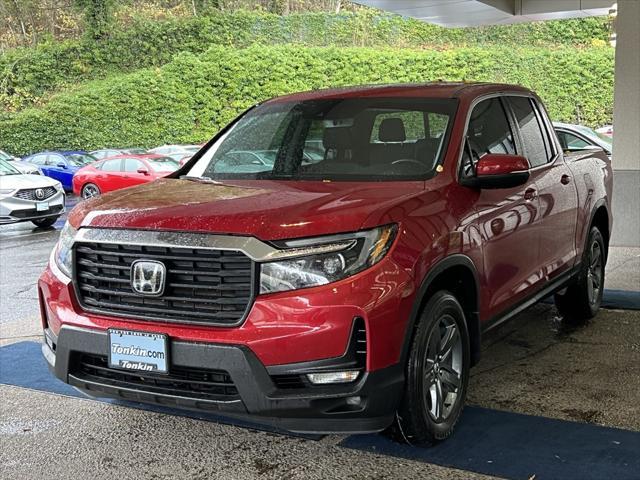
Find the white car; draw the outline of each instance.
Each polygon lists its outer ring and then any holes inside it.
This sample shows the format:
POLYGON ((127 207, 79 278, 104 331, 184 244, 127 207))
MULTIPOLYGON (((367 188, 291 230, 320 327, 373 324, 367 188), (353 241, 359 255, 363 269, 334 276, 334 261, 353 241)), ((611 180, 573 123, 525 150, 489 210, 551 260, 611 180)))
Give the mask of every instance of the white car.
POLYGON ((148 153, 151 153, 163 155, 168 155, 182 153, 186 156, 188 154, 193 155, 202 148, 197 145, 164 145, 149 150, 148 153))
POLYGON ((6 224, 26 221, 30 221, 39 227, 51 227, 65 210, 65 195, 61 183, 46 176, 25 174, 20 173, 11 163, 0 159, 0 224, 6 224))
POLYGON ((0 151, 0 160, 5 160, 9 162, 21 173, 25 174, 42 175, 41 171, 36 165, 26 162, 21 161, 20 158, 11 155, 1 150, 0 151))

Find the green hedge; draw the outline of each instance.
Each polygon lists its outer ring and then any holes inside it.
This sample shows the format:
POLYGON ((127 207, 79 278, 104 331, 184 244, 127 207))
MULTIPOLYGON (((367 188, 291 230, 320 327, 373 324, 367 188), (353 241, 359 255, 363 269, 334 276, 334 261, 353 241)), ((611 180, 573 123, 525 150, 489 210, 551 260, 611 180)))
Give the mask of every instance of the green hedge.
POLYGON ((309 46, 378 46, 399 48, 445 48, 453 46, 506 45, 532 46, 537 45, 582 45, 605 44, 610 36, 607 18, 594 18, 463 29, 447 29, 415 20, 393 15, 367 11, 359 13, 330 14, 318 13, 281 16, 266 13, 240 12, 203 17, 175 19, 161 22, 140 19, 136 24, 113 29, 108 39, 98 42, 70 41, 40 45, 34 48, 22 48, 5 52, 0 58, 0 104, 4 110, 13 111, 46 101, 48 93, 88 80, 168 63, 177 54, 182 52, 203 53, 213 45, 245 47, 255 44, 267 45, 294 44, 309 46))
POLYGON ((580 121, 591 126, 610 122, 613 102, 613 51, 609 48, 518 49, 499 47, 428 51, 387 49, 283 46, 279 47, 252 46, 246 49, 214 47, 202 55, 181 54, 164 67, 149 69, 89 83, 72 91, 54 97, 42 108, 32 107, 15 114, 6 114, 0 120, 0 148, 19 155, 51 148, 77 148, 92 149, 107 146, 153 146, 164 143, 204 141, 246 107, 270 97, 289 92, 349 84, 471 79, 522 84, 538 91, 555 120, 580 121))

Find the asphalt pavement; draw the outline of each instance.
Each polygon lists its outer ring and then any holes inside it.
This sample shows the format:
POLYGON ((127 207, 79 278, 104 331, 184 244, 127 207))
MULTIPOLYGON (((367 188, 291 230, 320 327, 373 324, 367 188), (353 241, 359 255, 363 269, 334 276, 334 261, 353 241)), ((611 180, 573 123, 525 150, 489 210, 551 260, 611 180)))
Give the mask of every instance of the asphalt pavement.
MULTIPOLYGON (((38 229, 26 223, 0 227, 0 455, 0 478, 67 478, 121 479, 135 478, 417 478, 452 479, 489 478, 483 475, 511 478, 600 478, 598 468, 609 468, 617 478, 639 479, 636 461, 623 449, 640 445, 640 311, 602 310, 595 319, 580 328, 567 326, 550 303, 537 305, 483 338, 483 359, 472 371, 468 404, 462 424, 465 429, 438 450, 392 446, 382 436, 302 438, 247 428, 172 412, 152 411, 141 406, 101 402, 79 397, 49 376, 37 350, 40 333, 36 283, 63 224, 62 218, 53 229, 38 229)), ((613 250, 608 272, 616 289, 640 287, 640 250, 613 250)))

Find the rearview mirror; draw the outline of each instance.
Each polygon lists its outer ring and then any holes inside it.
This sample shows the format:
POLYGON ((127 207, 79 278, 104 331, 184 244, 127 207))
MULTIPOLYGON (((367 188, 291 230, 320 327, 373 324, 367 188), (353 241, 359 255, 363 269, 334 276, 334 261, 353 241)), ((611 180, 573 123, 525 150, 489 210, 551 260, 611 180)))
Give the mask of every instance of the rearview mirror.
POLYGON ((478 160, 475 169, 476 173, 475 177, 471 177, 464 179, 461 183, 467 186, 484 189, 511 188, 525 183, 529 178, 529 171, 530 165, 528 161, 525 157, 517 155, 501 154, 487 154, 478 160))
POLYGON ((145 175, 149 175, 149 173, 148 169, 142 167, 137 169, 137 173, 139 173, 145 175))

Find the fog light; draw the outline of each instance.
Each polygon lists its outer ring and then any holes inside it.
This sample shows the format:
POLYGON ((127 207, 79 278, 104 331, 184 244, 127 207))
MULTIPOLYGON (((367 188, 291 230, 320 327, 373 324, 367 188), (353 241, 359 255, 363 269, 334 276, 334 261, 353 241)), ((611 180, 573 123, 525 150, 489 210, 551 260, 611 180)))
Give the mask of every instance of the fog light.
POLYGON ((331 372, 325 373, 317 373, 307 374, 307 377, 311 383, 316 384, 327 384, 346 383, 354 381, 358 378, 359 374, 359 370, 354 370, 350 371, 331 372))
POLYGON ((350 406, 358 406, 361 404, 362 400, 363 399, 359 396, 356 396, 352 397, 348 397, 346 400, 346 404, 350 406))

